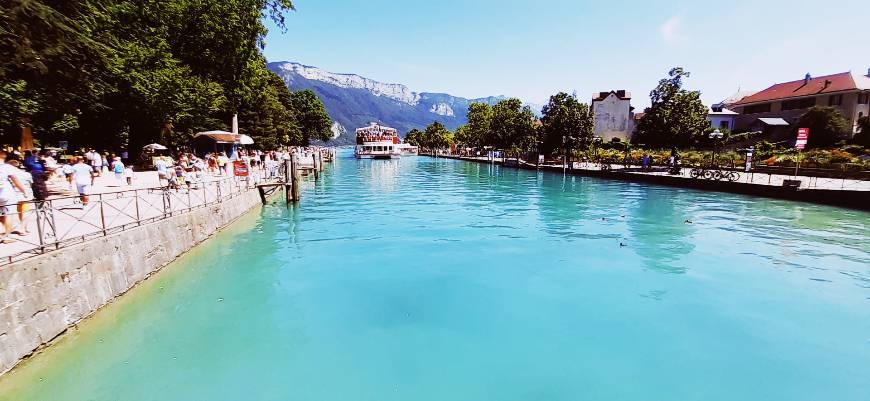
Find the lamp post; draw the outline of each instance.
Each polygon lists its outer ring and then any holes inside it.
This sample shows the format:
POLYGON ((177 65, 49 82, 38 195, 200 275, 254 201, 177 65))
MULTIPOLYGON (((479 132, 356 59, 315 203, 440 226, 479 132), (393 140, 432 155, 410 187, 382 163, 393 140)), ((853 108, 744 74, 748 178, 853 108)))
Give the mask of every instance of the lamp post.
POLYGON ((711 159, 711 168, 715 167, 715 163, 716 149, 718 142, 723 136, 723 135, 718 128, 709 134, 709 138, 713 140, 714 141, 713 145, 713 149, 711 159))

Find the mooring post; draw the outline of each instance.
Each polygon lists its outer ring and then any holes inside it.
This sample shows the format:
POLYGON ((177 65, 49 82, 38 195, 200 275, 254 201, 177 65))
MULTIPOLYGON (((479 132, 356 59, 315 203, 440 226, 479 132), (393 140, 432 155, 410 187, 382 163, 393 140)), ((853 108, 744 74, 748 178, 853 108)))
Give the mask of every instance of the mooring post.
POLYGON ((318 166, 317 154, 313 152, 312 156, 313 168, 315 182, 319 177, 318 166))
POLYGON ((292 169, 291 166, 292 159, 290 160, 285 160, 283 165, 284 175, 284 182, 283 186, 285 191, 285 199, 288 204, 292 201, 292 194, 291 187, 292 183, 291 174, 292 169))
POLYGON ((299 169, 298 161, 296 153, 292 153, 290 163, 290 176, 292 187, 292 201, 296 202, 301 200, 301 190, 300 186, 301 176, 301 169, 299 169))

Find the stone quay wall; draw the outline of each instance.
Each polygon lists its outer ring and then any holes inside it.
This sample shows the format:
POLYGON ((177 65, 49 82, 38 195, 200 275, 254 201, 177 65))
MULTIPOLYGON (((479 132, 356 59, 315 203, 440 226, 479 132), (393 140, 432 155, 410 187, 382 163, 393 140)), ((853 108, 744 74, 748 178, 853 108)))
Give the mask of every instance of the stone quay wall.
POLYGON ((7 372, 24 359, 48 344, 76 324, 130 289, 259 204, 261 200, 256 189, 250 189, 230 199, 115 234, 90 240, 86 242, 0 267, 0 374, 7 372))

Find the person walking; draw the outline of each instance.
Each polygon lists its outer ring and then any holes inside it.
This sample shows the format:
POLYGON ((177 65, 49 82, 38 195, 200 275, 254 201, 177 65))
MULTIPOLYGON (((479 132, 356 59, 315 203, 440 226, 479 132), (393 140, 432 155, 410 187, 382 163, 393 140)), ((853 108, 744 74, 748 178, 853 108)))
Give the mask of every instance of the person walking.
POLYGON ((32 173, 28 172, 21 168, 21 163, 16 160, 8 162, 9 166, 16 168, 15 169, 16 176, 24 188, 24 191, 18 191, 18 200, 17 209, 19 224, 18 228, 12 231, 13 234, 17 234, 23 236, 29 234, 26 223, 25 217, 25 213, 32 208, 32 201, 34 197, 33 187, 34 181, 32 173))
POLYGON ((5 243, 13 242, 14 240, 7 237, 12 233, 11 215, 18 202, 18 197, 16 193, 16 189, 22 193, 26 192, 26 190, 18 178, 16 169, 10 165, 6 164, 7 152, 0 150, 0 221, 4 228, 3 238, 0 242, 5 243))
POLYGON ((93 172, 91 175, 91 180, 90 185, 94 185, 94 180, 96 177, 101 175, 102 171, 103 163, 103 159, 100 153, 92 150, 92 157, 91 164, 93 172))
POLYGON ((76 185, 77 191, 84 207, 88 205, 93 179, 93 175, 97 174, 93 168, 85 163, 85 157, 79 157, 76 164, 72 166, 73 173, 72 171, 73 180, 76 185))
POLYGON ((119 187, 123 186, 124 182, 124 175, 125 167, 120 157, 115 157, 111 164, 111 168, 114 174, 117 185, 119 187))
POLYGON ((217 158, 217 162, 219 171, 219 175, 228 175, 228 166, 229 160, 225 152, 221 152, 221 153, 217 158))
POLYGON ((166 161, 162 158, 158 158, 155 162, 155 166, 158 176, 159 183, 162 187, 164 185, 163 182, 166 181, 166 185, 169 185, 169 176, 167 170, 167 165, 166 161))

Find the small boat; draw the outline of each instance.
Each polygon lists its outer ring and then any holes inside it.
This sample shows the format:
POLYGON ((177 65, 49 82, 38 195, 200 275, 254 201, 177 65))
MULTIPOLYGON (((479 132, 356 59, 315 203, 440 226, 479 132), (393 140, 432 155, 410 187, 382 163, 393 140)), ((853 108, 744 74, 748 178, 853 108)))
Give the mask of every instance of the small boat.
POLYGON ((402 154, 400 146, 398 134, 396 129, 388 127, 372 122, 369 126, 356 129, 356 144, 354 154, 357 159, 399 159, 402 154))
POLYGON ((418 155, 418 147, 407 143, 401 143, 397 144, 397 146, 402 156, 414 156, 418 155))

